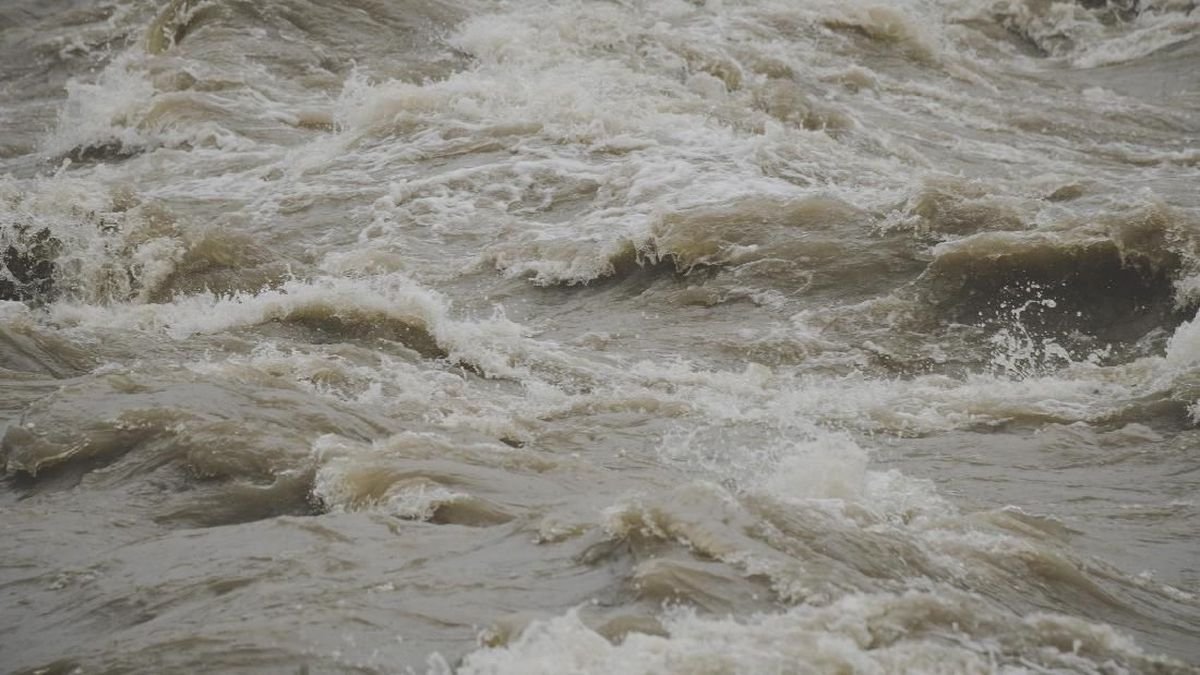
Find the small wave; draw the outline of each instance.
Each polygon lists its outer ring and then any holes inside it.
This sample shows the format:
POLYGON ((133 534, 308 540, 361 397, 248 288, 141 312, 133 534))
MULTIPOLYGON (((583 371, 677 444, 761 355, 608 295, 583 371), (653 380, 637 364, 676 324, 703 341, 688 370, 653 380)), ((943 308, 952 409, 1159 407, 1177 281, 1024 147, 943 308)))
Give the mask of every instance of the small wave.
POLYGON ((850 30, 862 35, 875 42, 896 47, 902 53, 916 60, 924 62, 936 62, 938 54, 937 49, 919 24, 901 10, 881 5, 865 7, 850 5, 841 16, 825 19, 824 25, 835 30, 850 30))
POLYGON ((201 291, 224 293, 257 289, 280 281, 303 266, 270 253, 251 236, 217 228, 196 228, 180 220, 160 203, 142 198, 126 187, 109 187, 86 180, 72 180, 58 175, 28 184, 6 183, 0 189, 0 299, 21 300, 36 306, 58 301, 106 305, 123 302, 151 303, 168 301, 174 294, 201 291))
MULTIPOLYGON (((744 198, 671 211, 655 219, 640 240, 624 239, 599 245, 579 241, 537 240, 517 246, 496 247, 487 259, 510 275, 528 276, 536 285, 586 285, 601 280, 674 274, 699 278, 708 291, 737 291, 730 284, 739 287, 778 288, 789 294, 837 287, 843 293, 857 290, 868 295, 900 282, 909 266, 902 265, 896 248, 874 239, 868 243, 845 236, 847 230, 864 229, 871 216, 838 198, 818 196, 787 199, 767 197, 744 198), (865 269, 893 271, 895 275, 863 275, 865 269)), ((907 246, 900 238, 893 238, 900 249, 907 246)))
POLYGON ((6 377, 21 377, 21 375, 43 374, 55 378, 64 378, 84 374, 98 365, 95 357, 86 350, 39 326, 34 314, 26 303, 0 300, 0 362, 6 377))
MULTIPOLYGON (((1015 199, 996 194, 984 183, 946 177, 930 177, 924 181, 922 187, 905 203, 904 213, 917 220, 914 229, 921 234, 946 235, 966 235, 989 231, 1022 230, 1027 217, 1020 203, 1015 199)), ((1052 193, 1053 200, 1067 200, 1080 190, 1068 187, 1052 193)))
POLYGON ((1018 321, 1027 329, 1043 335, 1066 336, 1077 330, 1102 342, 1135 342, 1151 330, 1162 327, 1169 329, 1183 320, 1175 304, 1173 276, 1179 270, 1179 262, 1156 250, 1122 251, 1120 242, 1102 236, 1006 233, 981 234, 936 247, 935 258, 921 280, 930 290, 926 297, 955 322, 967 324, 982 322, 1003 323, 1018 321))
POLYGON ((141 503, 149 518, 175 523, 216 524, 253 520, 286 513, 308 513, 306 493, 313 477, 309 459, 309 438, 322 432, 362 438, 379 433, 382 427, 354 413, 288 386, 250 389, 233 382, 198 377, 187 372, 161 372, 154 376, 112 370, 67 382, 54 393, 31 404, 5 432, 0 447, 7 474, 26 477, 17 483, 32 492, 71 488, 86 479, 91 486, 137 485, 150 481, 161 486, 156 497, 141 503))
POLYGON ((1166 47, 1190 39, 1197 24, 1192 0, 1140 0, 1059 2, 1052 3, 1035 0, 1007 0, 986 6, 989 19, 1008 32, 1001 39, 1008 38, 1027 53, 1035 56, 1065 58, 1075 67, 1088 68, 1132 61, 1154 53, 1166 47))
MULTIPOLYGON (((912 293, 914 321, 933 320, 978 331, 978 338, 1002 345, 1010 354, 1019 349, 1051 355, 1044 347, 1051 347, 1067 360, 1099 359, 1111 364, 1161 352, 1166 337, 1192 314, 1186 281, 1199 260, 1188 214, 1153 204, 1100 216, 1089 222, 1065 222, 1039 227, 1021 225, 1015 213, 988 226, 986 219, 959 215, 978 216, 976 206, 963 207, 961 197, 938 194, 937 198, 918 200, 918 211, 932 203, 921 215, 921 227, 957 229, 956 223, 965 223, 963 235, 939 235, 944 240, 931 248, 932 259, 909 288, 898 291, 898 297, 912 293)), ((997 213, 989 206, 985 214, 997 213)))
POLYGON ((152 54, 160 54, 180 44, 186 36, 204 25, 221 17, 223 8, 219 3, 202 0, 171 0, 158 14, 146 30, 145 41, 146 50, 152 54))
MULTIPOLYGON (((690 673, 702 668, 714 672, 838 671, 889 672, 991 672, 1034 668, 1099 674, 1115 667, 1135 672, 1188 673, 1192 669, 1179 661, 1146 654, 1128 638, 1109 627, 1079 619, 1039 612, 1016 614, 951 588, 895 594, 851 595, 827 606, 801 606, 782 613, 758 615, 744 620, 711 618, 684 609, 668 613, 663 623, 667 636, 632 632, 615 645, 585 624, 577 610, 555 619, 534 622, 515 641, 503 647, 483 648, 467 656, 455 672, 475 675, 513 673, 690 673)), ((450 672, 447 666, 435 664, 428 672, 440 675, 450 672)))
MULTIPOLYGON (((590 546, 580 560, 622 573, 624 593, 652 607, 683 602, 682 615, 703 625, 720 624, 723 635, 740 624, 750 645, 765 639, 778 646, 781 636, 765 630, 767 625, 817 615, 839 618, 836 626, 815 627, 812 639, 824 644, 861 608, 867 621, 886 618, 890 633, 874 628, 836 653, 887 669, 914 661, 892 661, 891 647, 912 640, 900 650, 903 659, 952 657, 988 665, 1037 663, 1044 667, 1101 671, 1115 661, 1131 668, 1159 668, 1167 672, 1189 672, 1181 662, 1143 652, 1130 638, 1109 625, 1043 612, 1044 607, 1136 625, 1145 584, 1068 553, 1056 529, 1023 515, 999 511, 979 517, 961 514, 927 490, 914 494, 914 484, 893 472, 876 476, 869 491, 833 499, 818 492, 795 497, 786 477, 800 478, 811 462, 771 478, 765 490, 734 494, 712 484, 693 483, 666 494, 632 497, 606 511, 604 527, 610 539, 590 546), (924 579, 923 590, 911 590, 916 577, 924 579), (718 617, 732 613, 746 618, 722 621, 718 617), (943 643, 950 627, 957 637, 943 643)), ((613 637, 606 612, 587 609, 570 618, 588 645, 619 660, 596 657, 594 670, 581 666, 579 672, 609 672, 617 663, 642 663, 660 650, 694 649, 678 643, 677 614, 669 610, 659 619, 613 637)), ((485 672, 502 662, 522 673, 562 645, 560 641, 533 646, 547 626, 535 621, 518 636, 509 630, 463 661, 468 673, 475 664, 485 672)), ((807 641, 802 655, 750 647, 726 665, 732 672, 757 671, 776 659, 831 666, 807 641)), ((1175 602, 1170 595, 1151 588, 1151 602, 1175 602)), ((827 446, 829 460, 841 452, 827 446)))
POLYGON ((394 436, 365 448, 330 436, 318 439, 313 452, 320 465, 309 497, 321 511, 378 511, 409 520, 472 526, 489 526, 510 522, 516 516, 509 509, 485 497, 493 482, 510 485, 524 474, 536 475, 554 468, 555 462, 531 452, 496 444, 466 445, 448 442, 433 435, 408 433, 394 436))
POLYGON ((523 328, 499 315, 478 322, 452 319, 445 298, 397 273, 362 279, 320 277, 309 281, 293 279, 257 292, 237 292, 224 296, 209 292, 175 297, 171 302, 160 304, 116 304, 105 307, 61 302, 47 309, 53 322, 94 329, 117 326, 164 333, 176 339, 278 323, 297 326, 314 332, 318 342, 331 338, 368 340, 381 338, 396 341, 429 358, 445 358, 471 365, 490 375, 504 377, 518 372, 509 354, 522 352, 526 348, 523 328))
POLYGON ((196 147, 213 147, 229 150, 245 149, 253 146, 253 142, 221 125, 229 111, 208 96, 189 91, 172 91, 171 87, 180 87, 180 77, 191 77, 181 72, 173 78, 164 76, 153 78, 137 53, 128 52, 107 65, 93 80, 73 79, 67 83, 67 99, 60 110, 55 130, 42 143, 42 153, 49 157, 91 162, 103 162, 123 160, 162 147, 186 149, 196 147))
POLYGON ((5 184, 0 204, 0 241, 5 246, 4 273, 10 280, 7 297, 42 304, 62 297, 100 303, 145 296, 155 291, 170 274, 185 248, 169 214, 153 203, 143 204, 128 191, 110 190, 90 182, 50 178, 23 189, 15 183, 5 184))

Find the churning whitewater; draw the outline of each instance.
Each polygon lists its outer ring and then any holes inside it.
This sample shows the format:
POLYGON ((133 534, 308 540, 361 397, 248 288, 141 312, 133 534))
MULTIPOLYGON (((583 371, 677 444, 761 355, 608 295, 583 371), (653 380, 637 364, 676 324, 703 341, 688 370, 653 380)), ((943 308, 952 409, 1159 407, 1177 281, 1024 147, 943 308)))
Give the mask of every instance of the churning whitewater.
POLYGON ((1184 0, 6 0, 0 15, 0 668, 13 673, 224 672, 253 673, 1196 673, 1200 665, 1200 6, 1184 0))

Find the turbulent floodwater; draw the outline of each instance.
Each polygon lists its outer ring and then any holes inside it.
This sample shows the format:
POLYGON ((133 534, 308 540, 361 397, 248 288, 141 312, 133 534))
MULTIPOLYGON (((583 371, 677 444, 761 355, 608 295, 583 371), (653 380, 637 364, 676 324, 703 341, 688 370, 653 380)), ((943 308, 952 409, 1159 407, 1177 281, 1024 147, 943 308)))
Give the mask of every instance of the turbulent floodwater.
POLYGON ((0 12, 0 670, 7 672, 612 673, 1197 672, 1200 656, 1200 13, 1193 0, 612 0, 5 0, 0 12))

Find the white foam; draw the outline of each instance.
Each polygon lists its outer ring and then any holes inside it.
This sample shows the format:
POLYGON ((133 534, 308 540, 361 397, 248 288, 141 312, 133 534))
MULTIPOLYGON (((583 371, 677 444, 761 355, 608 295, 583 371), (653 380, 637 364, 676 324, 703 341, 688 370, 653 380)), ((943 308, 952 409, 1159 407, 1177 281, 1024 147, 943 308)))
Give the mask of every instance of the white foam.
MULTIPOLYGON (((499 14, 472 17, 452 37, 453 44, 477 58, 477 66, 432 83, 373 82, 361 71, 350 77, 338 103, 337 126, 348 137, 369 139, 397 135, 403 143, 370 142, 361 148, 365 161, 413 161, 459 156, 464 149, 519 152, 485 154, 462 166, 404 176, 373 207, 375 217, 360 239, 363 246, 385 248, 424 231, 440 236, 501 236, 502 242, 483 251, 482 260, 510 275, 532 277, 536 283, 583 283, 612 271, 611 259, 628 246, 643 247, 661 214, 697 205, 727 202, 751 195, 798 199, 815 191, 770 175, 778 171, 805 175, 823 194, 870 202, 884 199, 875 190, 893 190, 896 163, 873 152, 859 157, 825 133, 781 124, 753 104, 767 78, 749 72, 726 53, 722 31, 731 19, 679 3, 631 7, 592 5, 582 8, 512 7, 499 14), (830 187, 829 174, 848 170, 848 162, 861 178, 851 191, 830 187), (707 40, 718 46, 693 54, 707 40), (681 43, 677 30, 687 30, 690 40, 681 43), (721 89, 729 107, 713 98, 721 89), (649 42, 654 48, 637 49, 639 42, 649 42)), ((789 57, 789 65, 801 72, 811 69, 802 58, 789 57)), ((822 13, 801 12, 809 22, 820 20, 822 13)), ((745 19, 762 20, 751 9, 745 19)))
MULTIPOLYGON (((74 301, 100 304, 112 301, 131 300, 143 302, 171 276, 186 251, 186 243, 174 224, 161 222, 163 214, 145 211, 129 204, 117 205, 120 198, 111 187, 99 181, 66 173, 67 162, 58 174, 26 181, 0 179, 0 244, 12 243, 16 231, 23 227, 32 235, 44 230, 61 244, 55 257, 54 290, 74 301)), ((24 249, 28 243, 16 242, 17 249, 24 249)))
POLYGON ((116 59, 102 70, 94 82, 71 79, 67 85, 67 101, 61 109, 56 130, 45 142, 44 151, 51 156, 62 155, 75 149, 114 143, 127 151, 133 151, 147 146, 147 140, 137 127, 139 121, 148 113, 155 91, 132 51, 116 59))
POLYGON ((1170 368, 1180 370, 1191 367, 1200 362, 1200 317, 1194 317, 1190 321, 1186 321, 1178 327, 1169 339, 1164 360, 1165 364, 1170 368))
POLYGON ((11 325, 31 325, 33 321, 33 313, 25 303, 16 301, 0 300, 0 322, 11 325))
POLYGON ((219 110, 222 105, 211 98, 191 92, 161 92, 150 78, 146 56, 139 45, 131 48, 111 61, 94 77, 73 78, 66 84, 67 100, 60 109, 56 127, 43 143, 42 151, 53 158, 80 150, 111 147, 120 154, 132 154, 160 147, 210 146, 225 152, 251 149, 255 143, 225 128, 215 116, 187 124, 174 123, 169 110, 191 108, 219 110))

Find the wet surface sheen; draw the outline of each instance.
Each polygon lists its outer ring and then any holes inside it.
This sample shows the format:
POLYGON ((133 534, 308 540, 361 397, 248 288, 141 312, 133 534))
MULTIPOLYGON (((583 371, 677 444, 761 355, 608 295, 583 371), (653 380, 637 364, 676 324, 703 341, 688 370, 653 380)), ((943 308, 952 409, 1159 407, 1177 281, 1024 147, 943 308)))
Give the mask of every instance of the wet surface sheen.
POLYGON ((0 8, 0 604, 0 671, 19 673, 197 672, 662 673, 986 672, 1191 673, 1200 665, 1200 323, 1200 12, 1190 0, 1094 1, 710 2, 94 0, 12 1, 0 8))

